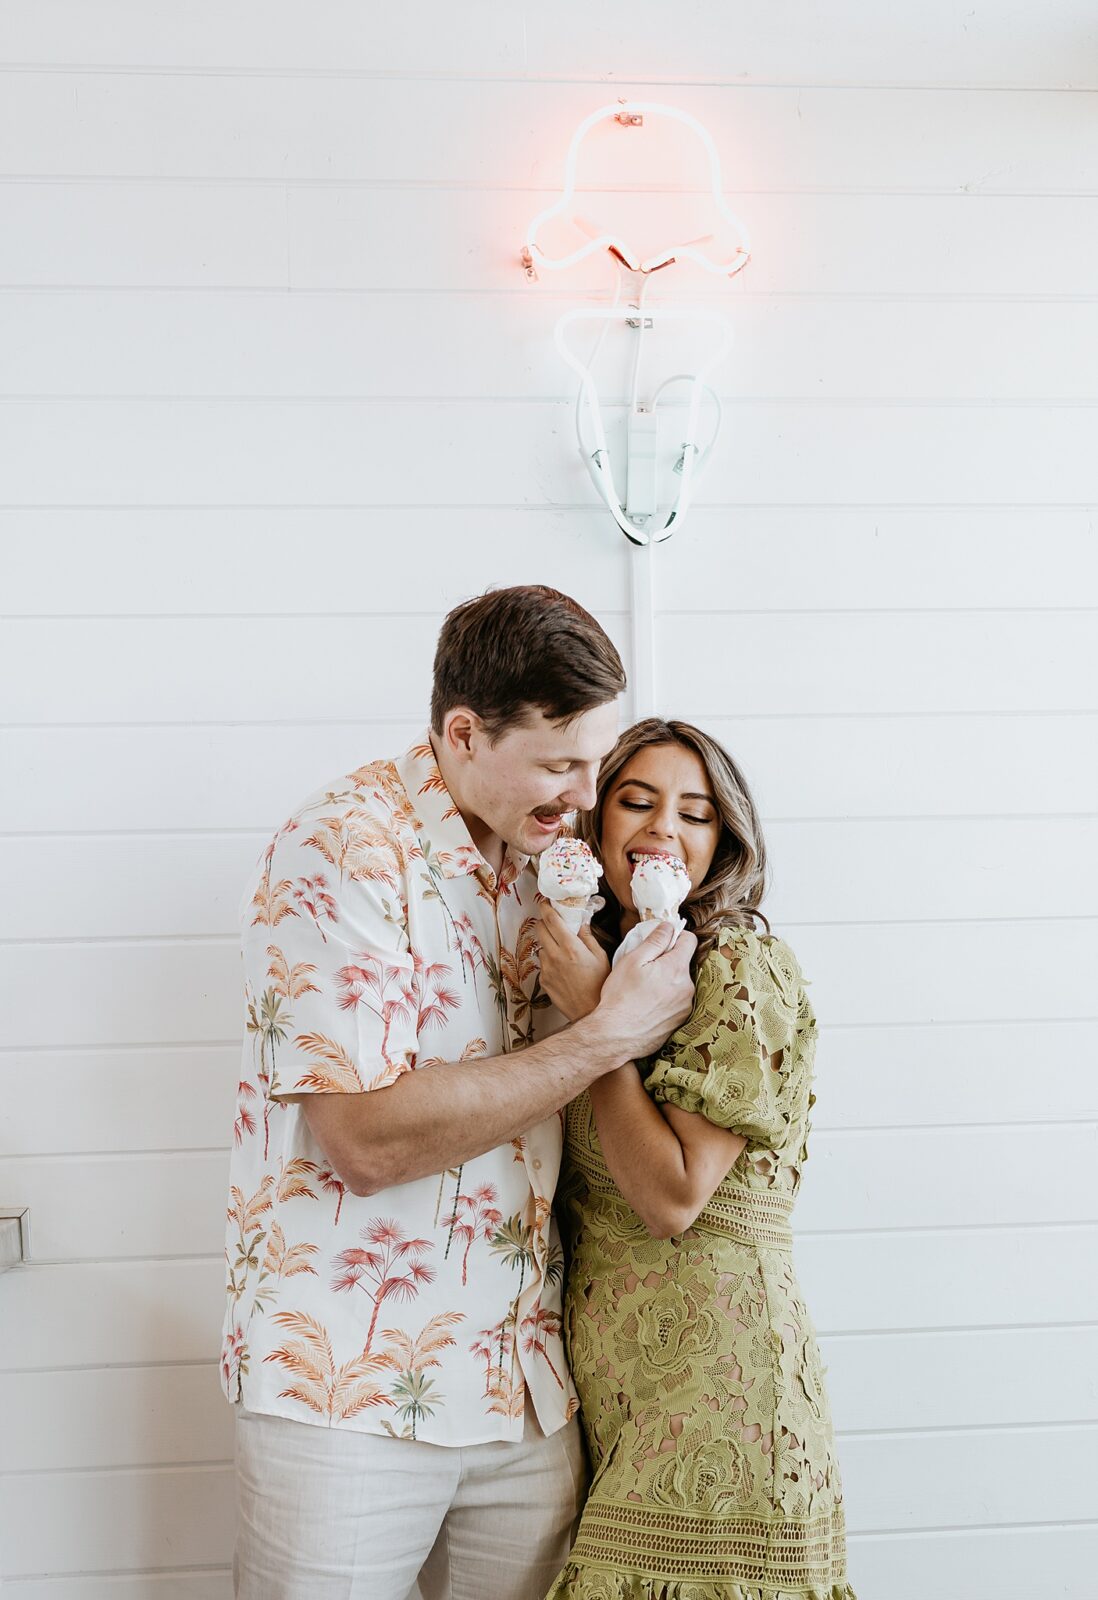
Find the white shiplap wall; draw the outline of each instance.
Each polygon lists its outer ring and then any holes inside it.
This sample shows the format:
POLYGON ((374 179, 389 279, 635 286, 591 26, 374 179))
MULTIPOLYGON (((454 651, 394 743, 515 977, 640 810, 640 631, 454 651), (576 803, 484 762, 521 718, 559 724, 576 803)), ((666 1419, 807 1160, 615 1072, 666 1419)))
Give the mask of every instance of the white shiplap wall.
MULTIPOLYGON (((774 918, 802 955, 824 1025, 815 1149, 800 1213, 799 1265, 824 1342, 847 1484, 853 1578, 865 1600, 1087 1597, 1097 1565, 1094 1221, 1095 709, 1098 100, 1091 5, 837 4, 623 3, 365 9, 357 3, 6 0, 0 11, 0 532, 3 538, 2 751, 0 948, 6 989, 0 1068, 0 1198, 32 1206, 35 1264, 0 1279, 0 1573, 11 1600, 226 1600, 231 1543, 230 1416, 216 1389, 224 1186, 239 1031, 234 908, 263 837, 316 781, 404 743, 422 722, 434 629, 451 603, 494 582, 558 581, 628 643, 628 560, 571 452, 570 392, 549 340, 561 286, 525 284, 514 259, 523 224, 555 188, 564 141, 579 117, 620 92, 667 99, 702 116, 726 153, 755 258, 724 300, 737 323, 737 360, 721 374, 728 425, 696 514, 659 560, 661 702, 724 736, 755 782, 775 859, 774 918)), ((594 266, 573 281, 581 295, 606 282, 594 266)))

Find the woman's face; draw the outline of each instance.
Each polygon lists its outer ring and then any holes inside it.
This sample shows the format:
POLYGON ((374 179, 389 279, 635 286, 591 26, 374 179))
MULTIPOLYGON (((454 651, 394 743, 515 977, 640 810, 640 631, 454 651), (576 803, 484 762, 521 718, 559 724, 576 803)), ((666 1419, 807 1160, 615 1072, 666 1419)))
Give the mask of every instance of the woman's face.
POLYGON ((623 932, 638 921, 629 885, 635 857, 643 853, 668 852, 682 859, 694 890, 706 879, 720 838, 721 822, 703 761, 694 750, 677 744, 646 747, 629 760, 612 781, 603 806, 600 846, 606 881, 623 909, 623 932))

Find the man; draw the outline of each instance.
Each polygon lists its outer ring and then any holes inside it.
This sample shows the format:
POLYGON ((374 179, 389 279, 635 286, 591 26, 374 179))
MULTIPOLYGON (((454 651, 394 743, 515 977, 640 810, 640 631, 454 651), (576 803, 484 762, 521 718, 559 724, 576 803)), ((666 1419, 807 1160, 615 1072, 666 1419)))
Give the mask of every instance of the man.
POLYGON ((602 1074, 658 1047, 691 1008, 690 939, 655 936, 611 974, 596 1012, 565 1030, 538 988, 534 857, 558 835, 564 813, 593 806, 598 766, 615 741, 624 674, 615 648, 589 613, 553 589, 520 586, 462 604, 445 621, 437 647, 430 733, 399 760, 368 763, 305 801, 269 844, 248 895, 244 945, 248 1036, 238 1099, 227 1237, 228 1304, 222 1370, 226 1395, 238 1405, 239 1533, 234 1576, 240 1600, 403 1600, 418 1577, 425 1600, 540 1600, 565 1557, 583 1494, 583 1455, 560 1335, 561 1254, 551 1209, 561 1156, 560 1108, 602 1074))

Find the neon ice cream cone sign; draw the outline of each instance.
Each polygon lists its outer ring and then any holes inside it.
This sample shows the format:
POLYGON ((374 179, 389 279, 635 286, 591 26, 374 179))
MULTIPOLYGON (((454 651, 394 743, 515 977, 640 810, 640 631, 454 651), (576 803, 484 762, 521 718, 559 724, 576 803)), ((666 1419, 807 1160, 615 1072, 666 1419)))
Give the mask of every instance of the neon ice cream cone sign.
POLYGON ((653 274, 688 265, 727 282, 744 268, 751 253, 746 229, 724 200, 720 158, 711 135, 696 118, 676 108, 646 101, 624 101, 597 109, 581 122, 569 142, 561 197, 531 220, 520 256, 528 278, 535 282, 542 272, 567 271, 589 258, 608 255, 617 267, 618 286, 611 306, 569 309, 558 320, 553 334, 560 355, 579 377, 576 418, 578 447, 597 491, 624 535, 637 546, 662 541, 683 524, 699 471, 710 455, 720 426, 720 401, 706 380, 731 347, 732 328, 718 312, 669 303, 643 304, 653 274), (593 130, 609 121, 629 130, 661 117, 688 131, 693 162, 690 179, 704 173, 712 230, 701 235, 680 234, 672 217, 661 231, 658 218, 644 217, 648 238, 619 225, 600 224, 578 214, 576 184, 581 151, 593 130), (615 324, 636 330, 624 495, 613 470, 593 368, 608 327, 615 324), (648 400, 639 398, 639 369, 646 328, 703 324, 712 335, 704 358, 691 373, 677 372, 655 388, 648 400), (659 510, 656 491, 659 421, 657 409, 663 390, 675 383, 690 384, 674 469, 679 481, 670 507, 659 510), (592 355, 584 362, 568 337, 584 323, 602 324, 592 355), (641 276, 640 290, 632 304, 619 304, 624 271, 641 276), (702 401, 710 398, 718 419, 702 440, 702 401), (553 242, 565 238, 563 249, 553 242))

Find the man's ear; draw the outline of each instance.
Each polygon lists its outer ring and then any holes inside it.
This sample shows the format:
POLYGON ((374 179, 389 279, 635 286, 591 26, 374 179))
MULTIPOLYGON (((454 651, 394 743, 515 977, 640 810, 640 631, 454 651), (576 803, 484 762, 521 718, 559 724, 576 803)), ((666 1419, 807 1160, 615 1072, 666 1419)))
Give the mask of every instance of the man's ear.
POLYGON ((449 753, 458 760, 467 760, 471 758, 476 735, 482 726, 479 717, 466 707, 454 707, 446 714, 443 725, 442 735, 445 746, 449 753))

